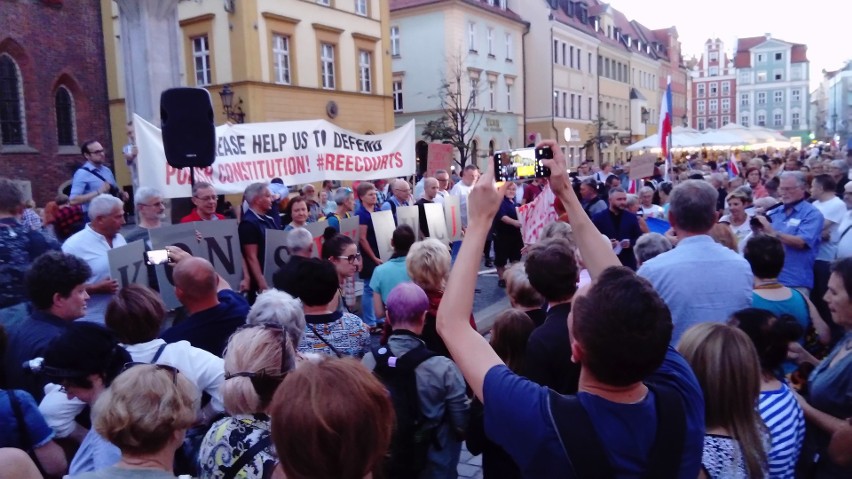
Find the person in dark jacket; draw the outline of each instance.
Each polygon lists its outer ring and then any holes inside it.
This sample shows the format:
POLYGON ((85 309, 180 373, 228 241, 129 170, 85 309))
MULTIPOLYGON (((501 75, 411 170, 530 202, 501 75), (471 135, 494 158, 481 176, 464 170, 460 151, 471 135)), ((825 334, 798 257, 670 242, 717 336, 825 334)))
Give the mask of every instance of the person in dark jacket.
POLYGON ((592 220, 594 224, 601 233, 609 238, 613 248, 622 264, 634 270, 638 269, 633 251, 633 246, 642 233, 637 217, 633 214, 626 210, 627 204, 627 195, 623 188, 617 187, 609 191, 609 209, 593 216, 592 220))

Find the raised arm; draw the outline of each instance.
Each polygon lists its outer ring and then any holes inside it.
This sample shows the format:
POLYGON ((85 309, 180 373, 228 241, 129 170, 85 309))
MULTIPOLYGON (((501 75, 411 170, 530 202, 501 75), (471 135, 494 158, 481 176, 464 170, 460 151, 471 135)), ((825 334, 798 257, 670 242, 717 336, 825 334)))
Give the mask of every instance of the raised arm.
POLYGON ((483 337, 476 331, 470 327, 469 319, 472 312, 474 293, 481 254, 495 214, 502 200, 503 192, 495 187, 493 172, 489 171, 480 178, 468 197, 468 227, 461 248, 451 272, 437 315, 437 331, 444 341, 453 359, 456 363, 476 396, 484 403, 483 386, 485 375, 494 366, 503 362, 483 337))
POLYGON ((565 207, 580 253, 592 279, 597 278, 602 271, 611 266, 620 266, 621 264, 610 245, 602 240, 600 231, 596 228, 584 210, 572 187, 567 174, 567 164, 559 146, 554 140, 544 140, 537 147, 550 147, 553 152, 554 159, 544 161, 545 166, 551 168, 550 184, 553 191, 560 199, 565 207))

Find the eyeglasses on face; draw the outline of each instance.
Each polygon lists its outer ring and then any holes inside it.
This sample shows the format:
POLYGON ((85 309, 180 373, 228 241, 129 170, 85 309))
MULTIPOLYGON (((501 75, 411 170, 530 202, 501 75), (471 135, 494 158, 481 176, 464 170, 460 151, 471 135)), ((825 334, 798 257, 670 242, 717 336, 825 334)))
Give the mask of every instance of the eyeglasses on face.
POLYGON ((154 366, 155 370, 160 371, 166 371, 171 375, 173 384, 176 384, 177 380, 177 375, 180 371, 176 368, 172 366, 163 364, 154 364, 143 362, 129 362, 125 363, 120 373, 121 374, 135 366, 146 365, 154 366))
POLYGON ((88 152, 89 155, 104 154, 105 152, 104 148, 99 150, 91 151, 88 152))
POLYGON ((362 257, 360 253, 356 253, 356 254, 345 256, 337 256, 338 259, 343 259, 347 260, 350 264, 354 264, 361 261, 362 257))

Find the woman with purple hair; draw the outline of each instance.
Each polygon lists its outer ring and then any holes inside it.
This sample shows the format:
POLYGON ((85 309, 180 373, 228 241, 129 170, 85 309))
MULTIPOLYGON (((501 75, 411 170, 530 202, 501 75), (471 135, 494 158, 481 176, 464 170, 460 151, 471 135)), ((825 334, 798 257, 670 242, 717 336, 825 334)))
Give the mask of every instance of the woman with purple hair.
MULTIPOLYGON (((469 419, 469 406, 465 392, 464 379, 454 362, 447 357, 436 355, 422 361, 414 369, 421 412, 432 429, 433 442, 429 449, 426 465, 418 477, 454 477, 460 455, 461 441, 469 419)), ((378 362, 394 357, 398 360, 411 351, 427 347, 420 336, 423 331, 429 300, 423 289, 410 281, 395 286, 388 295, 386 307, 387 319, 392 328, 392 332, 386 344, 365 355, 362 361, 371 370, 376 369, 378 362)), ((395 465, 388 463, 387 468, 392 470, 395 465)))

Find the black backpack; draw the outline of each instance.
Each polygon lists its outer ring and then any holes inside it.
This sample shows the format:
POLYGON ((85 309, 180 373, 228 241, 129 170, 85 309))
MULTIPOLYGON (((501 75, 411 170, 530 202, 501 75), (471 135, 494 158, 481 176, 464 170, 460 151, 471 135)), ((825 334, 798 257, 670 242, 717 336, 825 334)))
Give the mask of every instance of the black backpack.
POLYGON ((429 447, 435 442, 436 425, 432 424, 423 416, 420 406, 415 373, 415 368, 424 361, 439 354, 428 350, 423 344, 397 358, 387 345, 372 348, 373 357, 376 361, 375 373, 381 380, 389 391, 396 415, 396 425, 392 438, 390 453, 384 464, 385 476, 390 479, 418 477, 426 464, 429 447))

